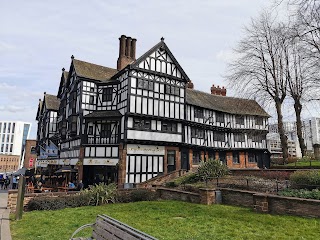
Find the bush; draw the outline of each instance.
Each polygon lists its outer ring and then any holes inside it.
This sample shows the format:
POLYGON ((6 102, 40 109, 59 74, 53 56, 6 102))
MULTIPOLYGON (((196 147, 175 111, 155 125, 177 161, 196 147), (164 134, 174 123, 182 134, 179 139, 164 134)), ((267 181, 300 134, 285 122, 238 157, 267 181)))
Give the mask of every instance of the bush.
POLYGON ((174 182, 167 182, 163 185, 165 185, 165 187, 172 188, 176 187, 178 185, 174 182))
POLYGON ((65 208, 70 207, 75 207, 86 206, 88 203, 88 199, 89 199, 87 195, 79 194, 75 194, 73 195, 68 196, 52 197, 37 197, 30 200, 27 205, 26 208, 27 211, 40 210, 56 210, 65 208))
POLYGON ((303 189, 287 189, 280 192, 279 191, 279 195, 291 197, 305 198, 309 199, 313 199, 320 200, 320 192, 318 189, 314 189, 310 191, 311 190, 303 189))
POLYGON ((198 173, 191 173, 187 174, 179 178, 175 181, 175 184, 179 185, 182 184, 186 184, 195 183, 201 180, 197 174, 198 173))
POLYGON ((115 202, 116 194, 117 189, 116 184, 112 183, 108 185, 104 183, 99 183, 101 184, 90 185, 89 188, 84 190, 80 192, 80 195, 86 196, 84 197, 89 199, 87 205, 94 205, 96 206, 109 203, 111 202, 113 203, 115 202))
POLYGON ((319 187, 320 187, 320 171, 318 170, 309 170, 307 171, 297 171, 290 175, 290 181, 295 185, 297 185, 297 187, 301 186, 304 188, 309 185, 310 188, 319 187))
POLYGON ((227 174, 228 173, 228 169, 226 165, 220 163, 220 160, 210 159, 208 161, 204 162, 201 163, 197 170, 197 174, 199 178, 206 182, 211 179, 221 177, 227 174))
POLYGON ((141 201, 149 201, 156 200, 157 197, 156 193, 145 189, 138 189, 136 190, 131 192, 130 197, 132 202, 141 201))

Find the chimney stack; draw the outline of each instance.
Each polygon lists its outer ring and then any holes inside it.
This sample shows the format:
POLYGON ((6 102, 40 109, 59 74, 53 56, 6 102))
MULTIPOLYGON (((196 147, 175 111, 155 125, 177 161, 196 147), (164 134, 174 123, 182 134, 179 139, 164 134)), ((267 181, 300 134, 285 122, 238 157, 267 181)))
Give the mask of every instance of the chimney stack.
POLYGON ((187 88, 192 89, 194 89, 194 85, 190 79, 187 83, 187 88))
POLYGON ((136 60, 136 42, 137 40, 130 37, 126 37, 125 35, 121 35, 120 39, 119 37, 120 42, 119 49, 119 57, 117 61, 117 70, 119 71, 125 67, 129 64, 136 60))
POLYGON ((220 88, 219 84, 216 88, 214 84, 213 84, 211 88, 211 94, 213 95, 226 96, 226 91, 225 87, 220 88))

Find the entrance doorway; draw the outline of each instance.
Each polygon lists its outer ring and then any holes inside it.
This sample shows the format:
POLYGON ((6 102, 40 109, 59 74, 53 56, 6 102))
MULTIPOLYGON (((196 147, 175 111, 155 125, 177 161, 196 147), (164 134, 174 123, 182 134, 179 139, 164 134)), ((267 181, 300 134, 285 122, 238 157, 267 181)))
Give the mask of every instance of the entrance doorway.
POLYGON ((184 149, 182 150, 181 151, 181 169, 190 170, 189 159, 189 153, 188 149, 184 149))
POLYGON ((173 171, 176 170, 176 151, 174 150, 168 150, 167 153, 167 171, 168 173, 173 171))
POLYGON ((83 182, 85 187, 90 186, 88 185, 98 184, 101 182, 108 184, 113 182, 117 182, 118 175, 116 166, 100 166, 102 165, 95 166, 85 166, 87 165, 83 166, 83 182))

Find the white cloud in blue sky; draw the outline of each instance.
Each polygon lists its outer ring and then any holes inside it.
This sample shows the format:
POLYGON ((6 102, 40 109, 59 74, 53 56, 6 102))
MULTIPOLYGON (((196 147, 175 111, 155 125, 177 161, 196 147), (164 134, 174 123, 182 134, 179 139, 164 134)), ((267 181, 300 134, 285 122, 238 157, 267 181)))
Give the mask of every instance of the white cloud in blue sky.
POLYGON ((38 99, 43 97, 43 92, 57 94, 62 68, 69 69, 72 54, 78 59, 106 66, 115 68, 118 55, 118 38, 123 34, 137 38, 137 57, 159 42, 161 37, 165 37, 165 41, 190 78, 194 83, 196 89, 209 92, 212 84, 221 85, 226 85, 222 76, 225 70, 226 62, 232 58, 232 49, 241 37, 243 26, 250 22, 250 18, 258 15, 262 8, 271 2, 263 0, 236 0, 220 1, 216 0, 196 1, 183 0, 173 1, 168 0, 156 1, 141 0, 137 1, 79 1, 71 0, 67 1, 14 0, 10 1, 2 1, 0 11, 0 21, 1 25, 0 42, 0 120, 17 120, 33 122, 31 138, 36 137, 36 125, 35 118, 37 109, 38 99))

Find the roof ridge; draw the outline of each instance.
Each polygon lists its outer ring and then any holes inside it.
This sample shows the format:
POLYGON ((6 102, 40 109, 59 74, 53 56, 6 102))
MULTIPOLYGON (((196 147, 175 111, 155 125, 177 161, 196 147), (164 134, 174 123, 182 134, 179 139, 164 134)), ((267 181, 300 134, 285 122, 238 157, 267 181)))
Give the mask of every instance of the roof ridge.
POLYGON ((212 96, 218 97, 221 98, 225 98, 238 99, 252 101, 257 102, 253 99, 243 98, 238 97, 228 96, 217 95, 206 92, 199 90, 187 88, 187 90, 194 91, 196 91, 200 93, 206 94, 212 96))
POLYGON ((74 59, 76 58, 72 59, 74 60, 85 63, 97 66, 107 68, 114 70, 118 70, 115 68, 113 68, 101 65, 89 62, 78 59, 74 59))

